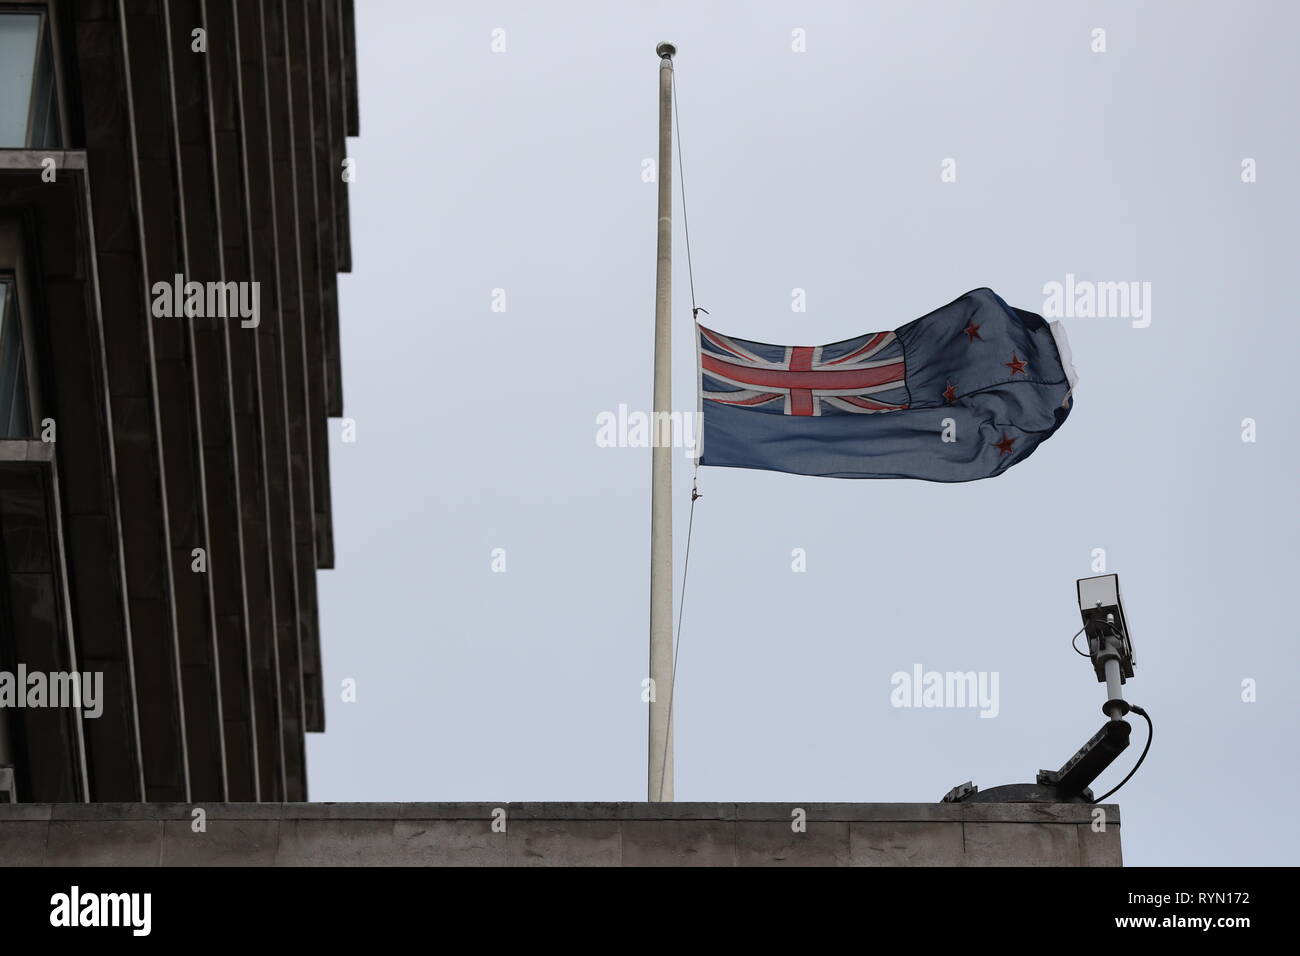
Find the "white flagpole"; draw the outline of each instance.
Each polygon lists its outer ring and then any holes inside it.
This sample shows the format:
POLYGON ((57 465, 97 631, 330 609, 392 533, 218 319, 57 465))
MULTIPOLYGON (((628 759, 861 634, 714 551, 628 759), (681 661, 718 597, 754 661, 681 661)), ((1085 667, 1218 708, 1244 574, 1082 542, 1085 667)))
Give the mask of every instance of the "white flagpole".
POLYGON ((651 531, 650 672, 652 695, 649 707, 648 797, 649 801, 673 801, 673 735, 670 706, 673 694, 673 647, 672 624, 673 600, 672 504, 671 363, 672 119, 672 58, 676 51, 672 44, 660 43, 655 50, 660 57, 660 84, 658 183, 658 218, 654 358, 651 531))

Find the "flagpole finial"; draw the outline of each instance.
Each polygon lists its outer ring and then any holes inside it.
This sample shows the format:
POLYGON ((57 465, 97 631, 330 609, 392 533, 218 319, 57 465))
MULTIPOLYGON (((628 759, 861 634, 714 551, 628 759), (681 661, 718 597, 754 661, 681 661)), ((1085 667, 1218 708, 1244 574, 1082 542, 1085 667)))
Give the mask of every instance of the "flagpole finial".
POLYGON ((656 52, 662 59, 672 59, 675 55, 677 51, 675 45, 667 42, 660 42, 656 48, 656 52))

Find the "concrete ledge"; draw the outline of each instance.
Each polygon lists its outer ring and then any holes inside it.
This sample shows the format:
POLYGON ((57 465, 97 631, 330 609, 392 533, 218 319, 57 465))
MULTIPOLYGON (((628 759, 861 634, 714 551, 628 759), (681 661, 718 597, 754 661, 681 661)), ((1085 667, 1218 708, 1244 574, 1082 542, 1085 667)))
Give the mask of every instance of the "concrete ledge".
POLYGON ((0 866, 299 866, 1110 866, 1122 866, 1119 807, 1104 804, 1105 831, 1096 830, 1093 806, 1077 804, 627 803, 502 803, 109 804, 0 804, 0 866))

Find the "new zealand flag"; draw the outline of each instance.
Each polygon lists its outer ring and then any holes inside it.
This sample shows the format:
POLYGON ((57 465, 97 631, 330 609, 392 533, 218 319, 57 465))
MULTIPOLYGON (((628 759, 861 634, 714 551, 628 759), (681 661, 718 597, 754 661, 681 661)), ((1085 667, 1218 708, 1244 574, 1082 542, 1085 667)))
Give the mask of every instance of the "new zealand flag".
POLYGON ((950 482, 992 477, 1028 456, 1067 419, 1075 378, 1063 329, 1035 314, 1010 307, 990 289, 970 291, 953 302, 891 332, 872 333, 833 344, 814 347, 776 346, 735 338, 698 326, 701 411, 704 419, 700 464, 832 477, 863 478, 909 478, 950 482))

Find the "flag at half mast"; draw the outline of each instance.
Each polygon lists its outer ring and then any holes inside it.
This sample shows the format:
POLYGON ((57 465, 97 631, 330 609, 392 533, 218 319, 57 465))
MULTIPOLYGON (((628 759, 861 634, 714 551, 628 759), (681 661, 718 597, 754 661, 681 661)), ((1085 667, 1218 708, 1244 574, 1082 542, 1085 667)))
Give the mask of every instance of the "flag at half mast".
POLYGON ((740 339, 698 326, 700 401, 704 421, 699 464, 846 478, 907 478, 951 482, 993 477, 1032 454, 1068 417, 1075 380, 1065 334, 1060 324, 1010 306, 988 288, 971 291, 953 302, 899 328, 816 347, 777 346, 740 339))

